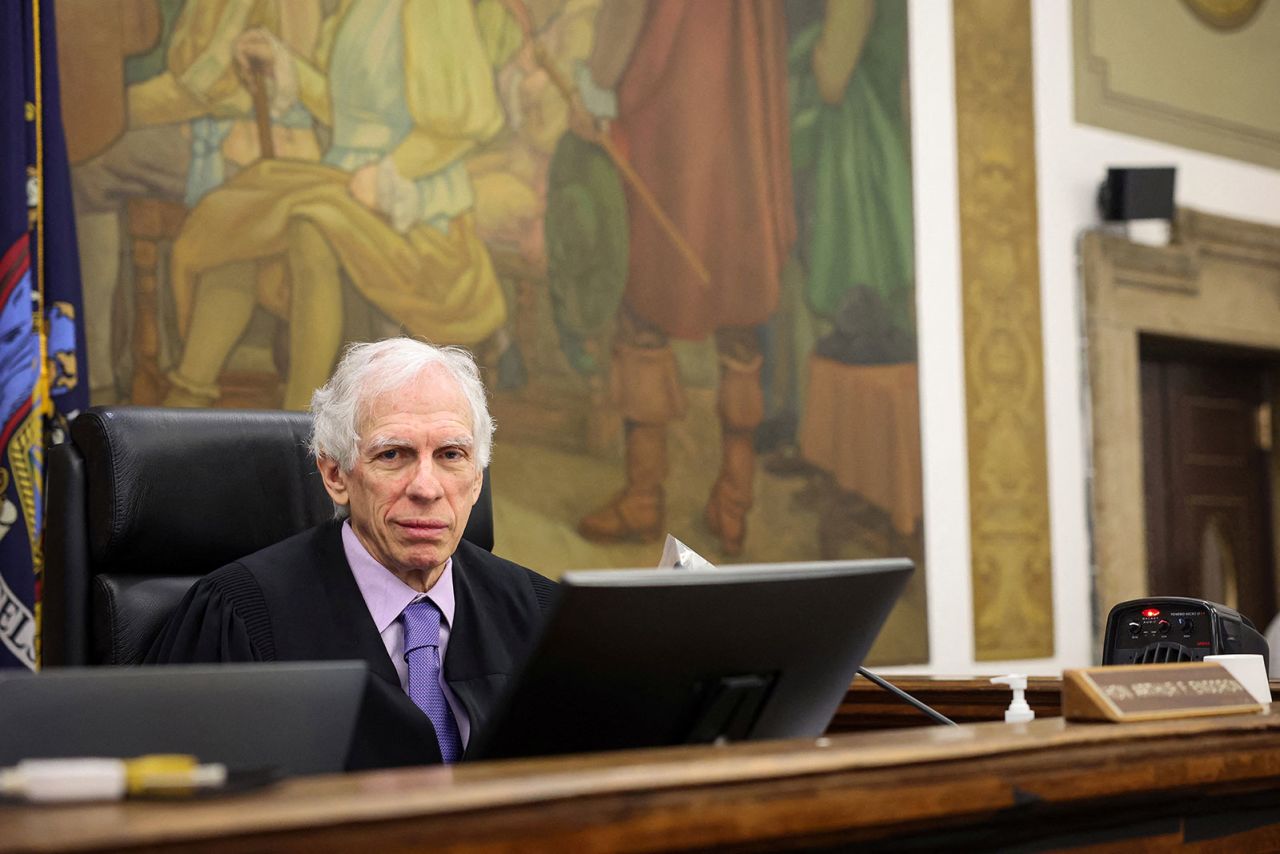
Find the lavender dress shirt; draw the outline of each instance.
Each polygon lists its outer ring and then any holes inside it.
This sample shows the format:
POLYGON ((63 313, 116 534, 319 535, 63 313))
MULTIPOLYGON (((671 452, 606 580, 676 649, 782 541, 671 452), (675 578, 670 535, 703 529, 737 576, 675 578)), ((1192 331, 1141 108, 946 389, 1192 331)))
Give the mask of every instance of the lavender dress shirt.
MULTIPOLYGON (((404 629, 400 617, 406 605, 427 597, 441 610, 440 657, 444 663, 455 612, 455 601, 452 572, 452 557, 447 561, 443 573, 432 588, 423 594, 414 590, 373 558, 352 530, 350 522, 345 521, 341 531, 343 548, 357 585, 399 677, 401 688, 407 692, 408 670, 404 652, 404 629)), ((456 720, 462 745, 469 744, 470 722, 465 709, 444 680, 441 667, 441 687, 456 720)))

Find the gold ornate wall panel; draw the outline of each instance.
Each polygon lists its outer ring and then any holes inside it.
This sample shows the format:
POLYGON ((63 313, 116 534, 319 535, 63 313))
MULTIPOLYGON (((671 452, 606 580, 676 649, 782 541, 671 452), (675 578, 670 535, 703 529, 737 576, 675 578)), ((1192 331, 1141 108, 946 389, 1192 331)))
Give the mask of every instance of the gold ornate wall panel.
POLYGON ((1280 169, 1280 87, 1273 82, 1280 78, 1280 3, 1251 0, 1123 0, 1074 0, 1073 14, 1076 117, 1080 122, 1280 169))
POLYGON ((1040 309, 1034 113, 1029 3, 1025 0, 964 0, 953 3, 969 471, 975 656, 979 660, 1048 657, 1054 653, 1052 593, 1040 309))

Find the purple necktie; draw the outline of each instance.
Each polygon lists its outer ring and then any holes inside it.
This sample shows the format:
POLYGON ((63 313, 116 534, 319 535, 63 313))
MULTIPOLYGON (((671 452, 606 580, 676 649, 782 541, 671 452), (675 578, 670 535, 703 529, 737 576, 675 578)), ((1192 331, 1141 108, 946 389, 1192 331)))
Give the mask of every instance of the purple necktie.
POLYGON ((441 663, 439 651, 441 612, 431 600, 425 599, 407 605, 402 614, 404 629, 405 657, 408 667, 408 696, 430 719, 436 731, 443 762, 447 764, 456 762, 461 756, 461 742, 456 722, 443 691, 441 680, 441 663))

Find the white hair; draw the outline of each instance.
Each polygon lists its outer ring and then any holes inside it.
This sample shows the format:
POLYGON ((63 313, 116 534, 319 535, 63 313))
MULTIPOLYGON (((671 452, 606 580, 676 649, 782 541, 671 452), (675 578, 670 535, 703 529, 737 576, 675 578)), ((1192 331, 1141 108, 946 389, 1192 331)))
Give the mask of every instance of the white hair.
POLYGON ((313 421, 309 447, 315 456, 334 460, 344 472, 352 471, 358 455, 360 427, 373 401, 383 395, 403 389, 433 367, 441 367, 457 382, 471 409, 476 464, 480 470, 488 467, 494 429, 478 367, 471 353, 459 347, 440 347, 406 337, 397 337, 374 342, 352 344, 347 349, 328 382, 313 393, 310 406, 313 421))

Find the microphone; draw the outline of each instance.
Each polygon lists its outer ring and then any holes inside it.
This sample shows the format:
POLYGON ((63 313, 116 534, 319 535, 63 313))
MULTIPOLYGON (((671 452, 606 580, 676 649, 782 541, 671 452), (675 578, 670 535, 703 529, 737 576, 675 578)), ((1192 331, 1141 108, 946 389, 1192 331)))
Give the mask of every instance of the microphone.
POLYGON ((957 723, 906 692, 863 667, 859 667, 857 673, 864 677, 879 687, 919 710, 940 725, 957 726, 957 723))

